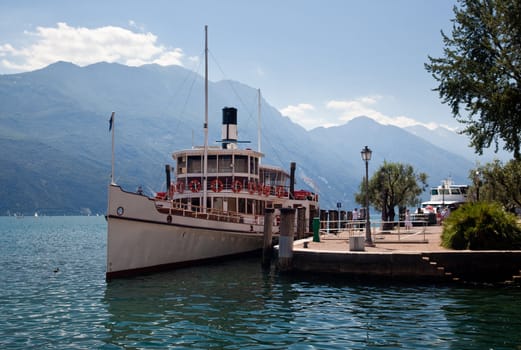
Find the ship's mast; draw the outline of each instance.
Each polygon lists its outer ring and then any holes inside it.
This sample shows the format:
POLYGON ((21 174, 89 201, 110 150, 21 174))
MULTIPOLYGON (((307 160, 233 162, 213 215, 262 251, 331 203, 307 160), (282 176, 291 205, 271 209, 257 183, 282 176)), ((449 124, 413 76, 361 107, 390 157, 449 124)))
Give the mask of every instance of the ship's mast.
MULTIPOLYGON (((261 91, 262 90, 258 89, 258 151, 260 154, 261 150, 261 91)), ((261 157, 259 157, 259 165, 261 161, 261 157)))
POLYGON ((203 168, 203 201, 202 206, 203 212, 206 212, 207 204, 207 173, 208 151, 208 27, 209 26, 205 25, 205 93, 205 110, 204 133, 204 145, 203 168))

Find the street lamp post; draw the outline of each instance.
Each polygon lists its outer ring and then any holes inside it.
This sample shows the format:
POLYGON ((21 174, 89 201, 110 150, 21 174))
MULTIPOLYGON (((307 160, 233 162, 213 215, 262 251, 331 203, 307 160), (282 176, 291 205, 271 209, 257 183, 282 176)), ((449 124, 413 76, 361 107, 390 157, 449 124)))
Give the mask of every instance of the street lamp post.
POLYGON ((337 202, 338 216, 338 228, 337 233, 339 234, 341 230, 341 202, 337 202))
POLYGON ((366 146, 362 149, 361 154, 362 159, 365 163, 365 173, 366 171, 365 180, 365 202, 366 208, 365 213, 366 217, 366 221, 365 228, 366 226, 365 243, 366 246, 374 246, 371 235, 370 221, 369 214, 369 197, 368 174, 368 163, 370 159, 371 161, 372 151, 366 146))
POLYGON ((479 202, 479 198, 480 176, 480 172, 478 171, 475 172, 476 178, 476 201, 479 202))
POLYGON ((442 188, 441 186, 442 194, 442 210, 445 206, 445 182, 442 182, 442 188))

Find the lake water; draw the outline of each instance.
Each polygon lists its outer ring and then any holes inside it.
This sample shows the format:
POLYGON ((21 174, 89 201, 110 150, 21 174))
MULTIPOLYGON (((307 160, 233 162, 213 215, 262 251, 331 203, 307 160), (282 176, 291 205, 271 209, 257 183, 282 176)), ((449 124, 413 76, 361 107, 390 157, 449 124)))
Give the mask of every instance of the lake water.
POLYGON ((225 349, 521 349, 521 287, 456 286, 425 284, 369 283, 315 276, 283 276, 274 271, 262 272, 258 258, 192 268, 105 283, 106 222, 103 217, 46 217, 17 219, 13 217, 0 217, 0 349, 151 349, 174 348, 225 349))

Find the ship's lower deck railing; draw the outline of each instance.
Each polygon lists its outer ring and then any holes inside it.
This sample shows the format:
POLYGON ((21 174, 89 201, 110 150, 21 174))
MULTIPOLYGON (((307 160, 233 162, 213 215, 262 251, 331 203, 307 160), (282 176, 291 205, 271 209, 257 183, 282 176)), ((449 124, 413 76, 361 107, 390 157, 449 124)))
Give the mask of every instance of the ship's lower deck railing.
MULTIPOLYGON (((250 231, 255 232, 263 232, 264 228, 265 218, 265 214, 252 214, 230 211, 225 211, 213 208, 206 208, 188 203, 184 203, 173 200, 159 200, 155 199, 156 210, 161 213, 166 215, 199 218, 207 220, 235 223, 250 225, 250 231)), ((306 234, 312 235, 312 219, 306 216, 304 219, 304 225, 299 225, 299 216, 295 214, 295 223, 294 227, 297 237, 306 234)), ((281 223, 280 216, 277 211, 273 218, 272 229, 274 234, 278 234, 281 223)), ((172 222, 172 217, 166 217, 167 222, 172 222)))
POLYGON ((264 217, 259 215, 254 215, 228 211, 224 211, 213 208, 206 208, 206 212, 202 207, 189 204, 169 201, 167 206, 157 207, 158 212, 165 214, 188 217, 201 218, 209 220, 237 223, 243 223, 255 225, 263 225, 264 221, 264 217))

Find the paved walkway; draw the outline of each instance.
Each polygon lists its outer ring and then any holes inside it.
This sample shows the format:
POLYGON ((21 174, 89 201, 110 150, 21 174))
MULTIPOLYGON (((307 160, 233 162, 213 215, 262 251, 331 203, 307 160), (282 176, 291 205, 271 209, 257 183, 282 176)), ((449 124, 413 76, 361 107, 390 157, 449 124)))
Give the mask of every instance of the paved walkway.
MULTIPOLYGON (((395 230, 383 232, 377 231, 373 233, 373 237, 374 247, 365 247, 365 252, 423 252, 446 251, 447 249, 440 246, 441 238, 442 226, 429 226, 425 227, 414 227, 408 231, 401 227, 399 232, 395 230)), ((365 232, 343 231, 337 234, 321 234, 320 238, 320 242, 314 242, 309 238, 295 242, 294 249, 304 249, 304 242, 307 242, 307 249, 325 251, 349 251, 349 237, 353 235, 360 235, 365 236, 365 232)))
POLYGON ((394 231, 380 232, 376 230, 373 234, 374 247, 364 247, 364 251, 349 251, 349 238, 359 236, 362 248, 365 232, 344 231, 337 234, 322 234, 319 242, 313 242, 311 237, 293 242, 293 257, 280 259, 280 252, 287 254, 288 249, 279 250, 278 266, 285 271, 297 271, 316 274, 329 273, 363 277, 399 279, 414 281, 427 281, 513 284, 521 282, 521 251, 489 251, 449 250, 440 246, 442 226, 430 226, 426 227, 415 227, 408 231, 401 228, 400 232, 394 231))

